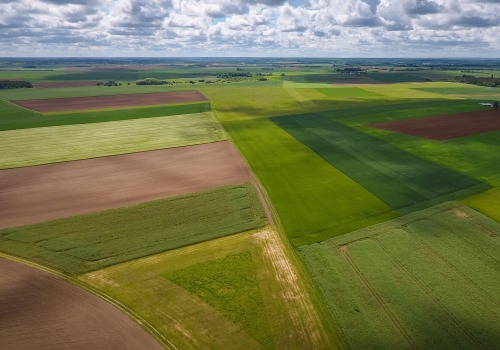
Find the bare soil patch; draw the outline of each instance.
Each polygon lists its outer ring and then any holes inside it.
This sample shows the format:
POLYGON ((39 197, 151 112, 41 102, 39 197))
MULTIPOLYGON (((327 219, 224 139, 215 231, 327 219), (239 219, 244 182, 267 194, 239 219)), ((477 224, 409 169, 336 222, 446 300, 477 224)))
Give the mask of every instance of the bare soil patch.
POLYGON ((232 184, 252 181, 252 177, 246 165, 229 141, 206 144, 77 161, 13 169, 0 170, 0 227, 11 227, 40 222, 65 217, 132 205, 147 201, 200 191, 232 184))
POLYGON ((133 94, 128 94, 105 96, 98 96, 48 99, 22 100, 13 100, 12 102, 18 105, 41 113, 48 112, 53 112, 72 111, 127 107, 157 105, 206 101, 208 100, 200 91, 183 91, 181 92, 167 92, 155 93, 133 94))
POLYGON ((96 296, 86 291, 43 271, 0 257, 0 337, 3 349, 15 350, 20 349, 26 350, 33 349, 132 349, 162 349, 161 345, 123 312, 96 296))
POLYGON ((385 123, 378 123, 370 124, 370 126, 381 129, 393 131, 438 141, 445 140, 482 133, 500 130, 500 109, 485 110, 432 117, 403 120, 385 123))
POLYGON ((37 83, 33 83, 33 87, 36 88, 64 88, 81 87, 92 86, 96 86, 96 81, 68 81, 66 82, 49 82, 37 83))

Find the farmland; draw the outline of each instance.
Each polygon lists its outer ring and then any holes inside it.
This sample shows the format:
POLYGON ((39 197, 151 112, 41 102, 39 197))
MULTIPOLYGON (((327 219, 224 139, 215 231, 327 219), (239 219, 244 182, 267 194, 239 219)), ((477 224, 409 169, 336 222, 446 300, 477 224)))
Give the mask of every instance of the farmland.
POLYGON ((26 100, 12 100, 13 103, 25 108, 44 113, 51 112, 76 111, 87 110, 96 110, 110 108, 117 108, 167 104, 178 103, 199 102, 207 100, 199 91, 187 91, 185 92, 169 92, 119 95, 105 96, 78 97, 70 98, 44 99, 38 100, 34 99, 26 100))
POLYGON ((112 110, 84 112, 41 114, 21 108, 9 102, 0 100, 0 131, 53 126, 95 123, 124 120, 187 114, 210 112, 210 107, 209 103, 195 103, 175 105, 153 106, 149 106, 138 108, 129 108, 112 110))
POLYGON ((277 124, 332 165, 373 193, 381 200, 392 208, 404 212, 410 210, 412 206, 418 206, 427 202, 444 201, 458 195, 465 196, 460 192, 472 193, 484 190, 488 187, 475 180, 454 172, 435 164, 423 160, 377 139, 369 136, 336 122, 328 117, 329 113, 293 116, 271 119, 277 124))
POLYGON ((500 320, 498 253, 499 245, 500 225, 470 209, 454 202, 450 202, 317 244, 301 247, 300 251, 327 301, 333 317, 339 322, 352 348, 392 347, 405 348, 493 348, 498 344, 499 336, 496 326, 500 320))
POLYGON ((57 220, 38 224, 0 230, 2 251, 25 258, 30 258, 39 263, 70 274, 76 274, 163 251, 215 238, 256 228, 265 225, 265 215, 256 192, 251 184, 223 187, 219 189, 145 203, 134 206, 57 220))
POLYGON ((281 242, 275 231, 264 229, 263 230, 230 236, 110 267, 83 275, 80 279, 104 291, 136 311, 179 349, 205 348, 209 349, 232 348, 259 349, 300 349, 304 348, 327 349, 340 346, 330 338, 329 333, 337 337, 332 326, 327 329, 311 303, 308 287, 292 263, 291 253, 281 242))
POLYGON ((430 117, 384 123, 376 123, 371 126, 383 129, 436 140, 445 140, 494 131, 500 131, 500 113, 497 109, 471 112, 441 116, 430 118, 430 117))
POLYGON ((2 297, 0 314, 3 322, 8 323, 8 327, 0 327, 0 336, 3 348, 12 350, 31 349, 67 349, 69 345, 73 348, 117 348, 134 350, 140 348, 158 350, 162 348, 159 343, 132 320, 109 303, 66 281, 32 267, 0 257, 0 293, 2 297), (48 328, 59 332, 47 332, 48 328), (50 310, 58 310, 55 314, 50 310), (31 317, 24 317, 27 313, 31 317))
POLYGON ((225 140, 226 136, 212 113, 207 112, 185 115, 180 115, 142 119, 136 119, 80 125, 68 125, 5 131, 1 132, 0 147, 0 168, 12 168, 83 159, 175 147, 206 143, 225 140))
MULTIPOLYGON (((118 305, 168 348, 247 349, 494 348, 499 339, 498 276, 500 189, 500 133, 493 126, 497 112, 478 103, 498 100, 498 89, 448 82, 463 74, 458 66, 438 68, 416 59, 407 67, 381 60, 261 59, 186 62, 173 59, 150 65, 125 60, 123 64, 81 64, 77 67, 50 63, 44 72, 15 67, 13 71, 0 70, 0 78, 31 80, 36 88, 0 90, 0 248, 0 252, 59 271, 60 275, 118 305), (390 124, 426 124, 427 135, 454 132, 451 138, 434 139, 377 126, 390 124), (465 133, 458 123, 437 124, 450 116, 474 121, 465 133), (168 80, 164 85, 135 85, 133 80, 150 78, 168 80), (164 96, 194 96, 202 96, 201 101, 174 99, 169 102, 164 96), (95 86, 95 82, 115 79, 118 86, 95 86), (18 100, 39 113, 11 103, 18 100), (490 115, 478 122, 477 116, 490 115)), ((497 74, 496 66, 477 68, 478 76, 497 74)))
POLYGON ((10 227, 29 224, 136 204, 146 201, 206 190, 228 185, 252 181, 253 179, 247 167, 232 145, 228 141, 206 144, 92 159, 31 167, 11 169, 0 172, 0 182, 4 185, 0 190, 2 200, 0 215, 0 227, 10 227))

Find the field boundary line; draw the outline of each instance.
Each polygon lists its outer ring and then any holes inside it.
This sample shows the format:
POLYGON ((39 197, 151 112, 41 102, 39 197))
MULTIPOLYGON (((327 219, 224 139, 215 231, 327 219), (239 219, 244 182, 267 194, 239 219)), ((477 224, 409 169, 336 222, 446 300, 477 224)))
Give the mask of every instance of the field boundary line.
POLYGON ((45 272, 60 279, 65 281, 90 293, 112 305, 128 316, 144 330, 158 340, 162 346, 166 347, 173 350, 178 350, 178 348, 167 339, 155 328, 139 315, 122 303, 99 290, 78 279, 77 276, 73 277, 62 273, 58 271, 31 261, 11 255, 0 252, 0 257, 20 263, 45 272))
POLYGON ((486 349, 482 343, 465 327, 463 327, 462 323, 447 307, 443 305, 439 298, 435 296, 432 290, 428 287, 416 276, 403 265, 397 258, 393 256, 384 244, 378 240, 375 240, 379 247, 383 250, 387 257, 393 261, 400 269, 404 271, 407 276, 409 276, 424 293, 444 314, 446 314, 449 319, 477 346, 482 349, 486 349))
POLYGON ((348 254, 346 249, 342 250, 339 250, 339 254, 344 258, 354 271, 358 277, 374 297, 378 304, 384 311, 391 320, 405 340, 409 346, 413 349, 417 349, 416 345, 401 323, 398 319, 392 312, 386 304, 381 296, 377 292, 375 288, 373 287, 369 281, 364 275, 359 268, 348 254))

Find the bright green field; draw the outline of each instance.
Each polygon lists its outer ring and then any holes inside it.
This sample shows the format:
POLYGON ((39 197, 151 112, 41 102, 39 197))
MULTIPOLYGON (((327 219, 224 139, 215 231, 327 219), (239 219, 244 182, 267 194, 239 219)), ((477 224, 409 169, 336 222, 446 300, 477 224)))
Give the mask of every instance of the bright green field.
POLYGON ((0 131, 0 168, 12 168, 114 155, 213 142, 226 139, 225 134, 212 112, 201 113, 142 119, 138 119, 79 125, 69 125, 17 130, 0 131))
POLYGON ((164 251, 260 227, 266 223, 265 215, 254 186, 248 184, 223 187, 219 189, 140 204, 135 206, 51 221, 39 224, 0 230, 0 245, 2 252, 25 258, 69 274, 77 274, 164 251))
POLYGON ((422 206, 429 206, 436 203, 481 191, 489 187, 476 180, 415 156, 379 139, 370 136, 335 121, 335 111, 322 113, 272 118, 275 123, 312 150, 333 166, 368 190, 392 208, 404 213, 422 206))
POLYGON ((130 108, 111 110, 87 112, 67 113, 52 113, 40 114, 17 106, 9 102, 0 100, 0 131, 63 125, 82 124, 113 121, 155 117, 186 114, 206 112, 210 111, 210 103, 198 103, 175 105, 156 106, 136 108, 130 108))
POLYGON ((268 119, 257 119, 223 123, 227 130, 240 149, 266 189, 284 227, 285 231, 293 245, 298 246, 319 241, 366 226, 392 218, 396 215, 389 207, 346 175, 333 167, 310 149, 305 146, 268 119))
POLYGON ((500 340, 500 283, 499 257, 500 253, 500 225, 476 212, 455 202, 448 202, 407 216, 316 244, 299 248, 300 252, 328 303, 332 315, 354 349, 383 348, 462 349, 496 348, 500 340))

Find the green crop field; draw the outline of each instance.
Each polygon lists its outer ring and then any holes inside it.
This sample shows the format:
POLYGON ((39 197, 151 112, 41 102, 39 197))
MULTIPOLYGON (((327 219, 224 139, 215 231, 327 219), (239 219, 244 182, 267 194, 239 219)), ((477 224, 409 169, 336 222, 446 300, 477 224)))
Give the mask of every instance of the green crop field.
POLYGON ((51 221, 44 223, 0 230, 0 248, 2 252, 26 258, 69 274, 77 274, 148 255, 256 228, 264 225, 266 221, 264 212, 255 189, 251 184, 224 187, 219 189, 140 204, 135 206, 51 221))
POLYGON ((271 118, 275 123, 312 150, 333 166, 368 190, 392 208, 404 213, 422 206, 429 206, 433 203, 453 199, 484 190, 489 187, 476 180, 438 165, 422 159, 378 139, 365 134, 335 121, 328 117, 336 113, 327 112, 319 114, 309 114, 276 118, 271 118))
POLYGON ((500 337, 498 326, 500 322, 500 290, 499 279, 500 225, 476 212, 455 202, 450 202, 317 244, 301 247, 300 252, 329 305, 332 316, 339 324, 351 347, 356 349, 379 348, 466 349, 479 348, 492 349, 497 347, 500 337))
POLYGON ((79 125, 69 125, 17 130, 0 131, 0 168, 11 168, 98 157, 144 151, 221 141, 226 139, 225 134, 212 112, 118 121, 79 125))
POLYGON ((317 242, 353 230, 392 218, 396 215, 389 207, 347 176, 333 167, 311 150, 299 142, 268 119, 257 119, 253 120, 228 122, 224 125, 266 189, 272 202, 275 206, 286 233, 294 246, 317 242))
POLYGON ((137 313, 151 325, 165 339, 177 349, 201 348, 206 349, 342 349, 334 326, 328 325, 317 312, 304 279, 300 276, 301 270, 295 266, 293 255, 280 241, 276 232, 269 228, 259 231, 242 233, 128 262, 85 274, 80 279, 109 295, 137 313))
POLYGON ((90 112, 58 113, 49 113, 41 114, 17 106, 9 102, 0 100, 0 131, 31 128, 66 125, 93 123, 124 120, 166 116, 206 112, 210 111, 210 103, 198 103, 132 108, 125 108, 113 110, 94 111, 90 112))

